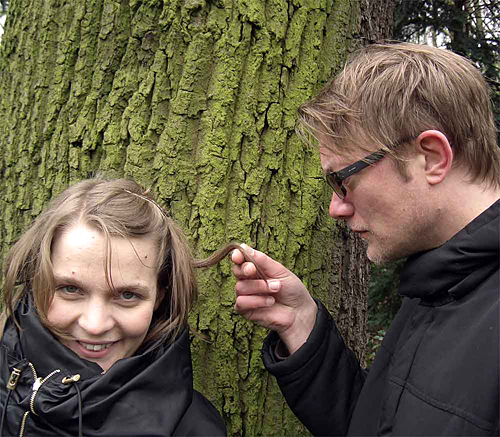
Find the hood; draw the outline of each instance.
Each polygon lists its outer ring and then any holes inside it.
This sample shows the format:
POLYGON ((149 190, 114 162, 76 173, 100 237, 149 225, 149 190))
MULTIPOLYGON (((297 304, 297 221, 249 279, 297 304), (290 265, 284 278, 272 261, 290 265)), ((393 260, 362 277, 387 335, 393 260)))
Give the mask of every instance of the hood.
POLYGON ((447 297, 458 299, 475 289, 495 271, 499 269, 500 248, 499 229, 500 201, 497 201, 442 246, 429 251, 419 253, 409 257, 401 273, 401 279, 400 294, 410 298, 433 299, 447 297))
POLYGON ((164 346, 117 361, 105 374, 97 364, 83 359, 60 343, 40 322, 30 298, 15 311, 20 324, 21 332, 9 321, 2 339, 1 363, 2 405, 6 398, 4 391, 8 376, 15 366, 22 371, 17 387, 11 394, 6 412, 7 422, 3 433, 17 435, 22 418, 26 411, 31 411, 26 423, 26 435, 78 435, 80 418, 83 424, 83 435, 172 435, 191 402, 193 394, 191 360, 187 330, 171 346, 164 346), (33 387, 36 377, 43 379, 50 375, 42 384, 33 399, 33 387), (80 374, 78 382, 63 383, 63 378, 80 374))

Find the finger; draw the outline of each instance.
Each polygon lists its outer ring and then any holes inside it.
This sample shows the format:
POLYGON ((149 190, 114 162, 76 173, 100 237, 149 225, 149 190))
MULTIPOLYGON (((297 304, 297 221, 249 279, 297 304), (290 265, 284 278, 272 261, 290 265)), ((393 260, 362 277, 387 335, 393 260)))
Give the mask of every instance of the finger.
POLYGON ((271 296, 259 295, 253 295, 249 296, 240 296, 236 299, 235 306, 235 311, 241 314, 257 310, 263 308, 267 308, 271 306, 275 303, 275 299, 271 296))
POLYGON ((244 296, 255 295, 265 295, 270 294, 270 290, 269 290, 267 282, 263 280, 239 280, 235 285, 235 291, 237 296, 241 296, 246 295, 244 296))
POLYGON ((283 278, 289 275, 291 273, 283 265, 268 256, 264 253, 254 249, 245 245, 241 245, 251 257, 250 261, 254 264, 257 271, 258 276, 264 278, 283 278))
POLYGON ((277 311, 275 306, 279 304, 275 304, 268 307, 262 307, 245 311, 238 311, 244 318, 268 329, 271 329, 279 333, 285 331, 293 323, 294 317, 293 312, 283 311, 277 311))
POLYGON ((235 276, 239 279, 255 279, 259 278, 260 280, 260 277, 254 264, 250 262, 246 262, 240 265, 234 265, 233 268, 233 272, 235 276))
POLYGON ((240 245, 241 250, 235 249, 234 249, 231 255, 231 259, 234 263, 238 264, 242 264, 245 261, 250 262, 252 261, 252 257, 254 253, 254 249, 247 245, 247 244, 244 243, 240 245))
POLYGON ((232 262, 238 265, 242 264, 245 260, 244 256, 240 250, 236 249, 232 251, 231 258, 232 262))

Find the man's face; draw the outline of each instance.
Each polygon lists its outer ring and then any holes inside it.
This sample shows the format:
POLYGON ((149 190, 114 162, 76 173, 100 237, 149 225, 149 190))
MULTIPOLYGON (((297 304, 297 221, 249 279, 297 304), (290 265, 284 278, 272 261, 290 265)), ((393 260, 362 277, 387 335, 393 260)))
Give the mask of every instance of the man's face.
MULTIPOLYGON (((433 210, 428 193, 429 188, 422 170, 422 163, 418 155, 408 161, 409 180, 406 180, 400 175, 388 156, 348 178, 344 181, 347 196, 342 200, 333 192, 328 213, 332 218, 345 220, 350 229, 368 242, 367 255, 372 262, 379 264, 403 258, 419 251, 433 247, 433 225, 439 217, 439 212, 433 210)), ((325 173, 339 170, 363 158, 366 153, 354 154, 347 159, 336 156, 323 146, 320 150, 322 168, 325 173)))

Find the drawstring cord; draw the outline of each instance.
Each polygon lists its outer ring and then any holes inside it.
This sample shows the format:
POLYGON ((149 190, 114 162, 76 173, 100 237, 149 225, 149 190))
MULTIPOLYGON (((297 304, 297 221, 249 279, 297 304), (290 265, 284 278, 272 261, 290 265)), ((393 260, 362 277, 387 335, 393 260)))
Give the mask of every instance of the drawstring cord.
POLYGON ((13 390, 9 390, 4 403, 3 408, 1 420, 0 429, 0 437, 4 436, 3 435, 3 431, 6 414, 7 407, 12 391, 13 390))
MULTIPOLYGON (((13 390, 16 388, 19 377, 21 372, 18 368, 14 368, 11 374, 9 381, 7 385, 8 391, 5 401, 3 405, 0 426, 0 437, 3 437, 3 432, 6 415, 6 412, 9 400, 13 390)), ((62 383, 67 384, 74 383, 77 392, 78 404, 79 421, 78 422, 79 433, 79 437, 83 437, 83 424, 82 401, 82 397, 80 388, 78 385, 78 381, 80 380, 80 376, 81 375, 77 374, 72 376, 63 378, 62 383)))
POLYGON ((16 387, 19 380, 21 374, 21 370, 15 367, 14 367, 10 376, 7 386, 8 392, 3 406, 0 427, 0 437, 2 437, 6 415, 7 406, 12 392, 16 387))
POLYGON ((77 391, 78 400, 79 418, 79 437, 83 437, 83 421, 82 416, 83 418, 82 411, 82 400, 81 391, 78 385, 78 383, 74 383, 75 387, 77 391))
POLYGON ((78 381, 80 380, 80 376, 79 374, 75 374, 75 375, 63 378, 62 382, 63 384, 67 384, 74 383, 77 393, 78 403, 79 421, 78 425, 79 429, 79 437, 83 437, 83 425, 82 402, 82 397, 80 388, 78 385, 78 381))

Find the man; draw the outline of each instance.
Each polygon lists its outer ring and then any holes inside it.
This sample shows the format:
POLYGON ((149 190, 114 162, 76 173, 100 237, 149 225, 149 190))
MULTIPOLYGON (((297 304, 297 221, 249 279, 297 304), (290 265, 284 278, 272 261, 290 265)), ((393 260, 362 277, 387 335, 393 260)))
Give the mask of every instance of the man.
POLYGON ((401 278, 400 293, 406 298, 385 339, 369 372, 361 369, 353 353, 344 344, 329 313, 321 303, 313 299, 298 278, 280 264, 259 251, 253 251, 255 261, 268 278, 260 281, 254 264, 245 262, 240 251, 233 252, 237 311, 250 320, 273 330, 263 346, 264 365, 277 379, 283 393, 293 411, 314 435, 499 435, 499 268, 500 156, 487 85, 477 70, 466 60, 446 50, 411 44, 372 45, 355 53, 344 69, 318 96, 298 109, 302 130, 318 139, 322 166, 333 192, 329 212, 333 218, 345 220, 350 229, 366 240, 368 257, 377 264, 408 257, 401 278))

